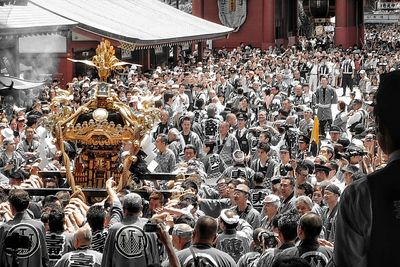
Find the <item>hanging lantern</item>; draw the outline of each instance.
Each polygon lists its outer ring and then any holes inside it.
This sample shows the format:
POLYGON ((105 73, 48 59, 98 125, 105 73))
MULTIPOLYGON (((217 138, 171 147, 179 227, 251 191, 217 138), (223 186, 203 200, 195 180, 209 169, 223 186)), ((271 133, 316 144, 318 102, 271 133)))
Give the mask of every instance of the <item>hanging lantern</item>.
POLYGON ((335 16, 335 0, 303 0, 303 7, 306 14, 311 17, 316 18, 330 18, 335 16))

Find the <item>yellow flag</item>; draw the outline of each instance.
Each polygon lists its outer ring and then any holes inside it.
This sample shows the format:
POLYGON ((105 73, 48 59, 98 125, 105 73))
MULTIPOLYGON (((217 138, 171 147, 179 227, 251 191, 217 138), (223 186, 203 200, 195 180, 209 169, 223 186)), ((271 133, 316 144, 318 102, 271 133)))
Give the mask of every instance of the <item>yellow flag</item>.
POLYGON ((319 139, 319 120, 317 116, 315 116, 314 119, 314 123, 311 135, 311 143, 314 140, 318 147, 319 139))

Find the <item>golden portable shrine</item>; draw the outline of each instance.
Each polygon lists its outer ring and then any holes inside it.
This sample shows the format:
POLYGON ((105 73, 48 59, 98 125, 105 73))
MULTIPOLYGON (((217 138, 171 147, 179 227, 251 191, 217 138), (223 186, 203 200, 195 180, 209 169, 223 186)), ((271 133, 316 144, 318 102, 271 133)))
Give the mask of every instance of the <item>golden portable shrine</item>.
POLYGON ((129 183, 130 175, 129 166, 137 160, 136 156, 140 149, 141 142, 145 136, 152 128, 154 122, 158 116, 158 110, 154 106, 154 102, 151 95, 140 94, 141 108, 140 112, 133 113, 128 105, 119 100, 111 85, 107 81, 113 70, 118 69, 128 63, 119 61, 115 56, 115 50, 108 40, 101 42, 96 50, 96 54, 91 61, 86 60, 82 61, 71 60, 75 62, 81 62, 96 67, 101 81, 92 86, 90 100, 75 111, 72 110, 70 103, 72 99, 70 91, 58 90, 57 95, 51 102, 51 114, 49 123, 57 140, 57 146, 62 151, 66 170, 67 181, 76 195, 80 193, 79 188, 104 188, 106 180, 113 176, 118 185, 118 189, 122 189, 129 183), (79 152, 74 160, 74 166, 72 171, 70 160, 65 150, 65 141, 75 142, 79 148, 79 152), (129 156, 124 159, 123 168, 118 168, 120 161, 120 150, 123 142, 132 142, 132 147, 129 156))

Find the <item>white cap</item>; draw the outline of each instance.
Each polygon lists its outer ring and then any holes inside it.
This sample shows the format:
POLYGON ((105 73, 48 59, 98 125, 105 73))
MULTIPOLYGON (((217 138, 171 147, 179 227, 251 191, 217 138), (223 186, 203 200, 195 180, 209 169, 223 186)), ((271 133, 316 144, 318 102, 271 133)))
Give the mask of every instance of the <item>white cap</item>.
POLYGON ((12 129, 8 128, 5 128, 0 131, 1 135, 6 139, 15 137, 14 136, 14 133, 12 129))
POLYGON ((238 163, 244 162, 245 156, 244 152, 240 150, 237 150, 233 152, 233 160, 238 163))
POLYGON ((263 203, 269 203, 280 202, 280 198, 277 195, 271 194, 269 195, 268 195, 264 198, 263 203))
POLYGON ((220 214, 220 218, 227 224, 235 224, 239 222, 239 217, 238 215, 234 215, 232 218, 228 218, 226 215, 226 211, 230 210, 228 209, 223 209, 220 214))

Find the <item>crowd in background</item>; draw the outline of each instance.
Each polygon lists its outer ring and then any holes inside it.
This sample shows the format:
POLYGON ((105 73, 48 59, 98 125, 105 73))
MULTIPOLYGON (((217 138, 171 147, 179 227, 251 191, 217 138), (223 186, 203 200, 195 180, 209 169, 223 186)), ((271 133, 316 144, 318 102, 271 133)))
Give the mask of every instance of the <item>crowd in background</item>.
MULTIPOLYGON (((154 144, 155 164, 154 173, 186 173, 187 178, 177 181, 146 181, 135 178, 123 192, 115 192, 113 180, 107 181, 108 199, 92 206, 62 190, 55 195, 29 197, 23 188, 69 188, 64 178, 38 176, 40 171, 65 172, 62 155, 49 132, 43 135, 51 101, 60 91, 57 81, 42 90, 36 99, 4 99, 1 122, 0 181, 0 213, 1 266, 26 266, 31 263, 61 266, 92 264, 104 266, 245 266, 325 266, 332 257, 335 242, 336 218, 341 195, 351 183, 386 165, 387 158, 376 142, 374 114, 374 94, 379 84, 381 74, 398 69, 399 58, 397 28, 383 30, 367 28, 365 46, 346 48, 334 47, 328 38, 300 39, 299 44, 286 49, 279 47, 265 51, 244 44, 234 49, 205 50, 202 56, 191 53, 181 53, 175 66, 158 66, 150 72, 143 73, 135 67, 116 72, 109 81, 118 97, 135 112, 141 112, 141 96, 151 94, 161 115, 150 134, 154 144), (34 236, 23 248, 25 231, 34 236), (149 196, 143 198, 134 192, 144 188, 149 196), (47 165, 41 164, 45 156, 47 165)), ((78 76, 65 87, 72 95, 70 105, 75 109, 88 101, 96 84, 96 76, 78 76)), ((128 142, 121 145, 121 159, 129 154, 133 143, 128 142)), ((71 158, 80 151, 75 143, 65 143, 71 158)))

